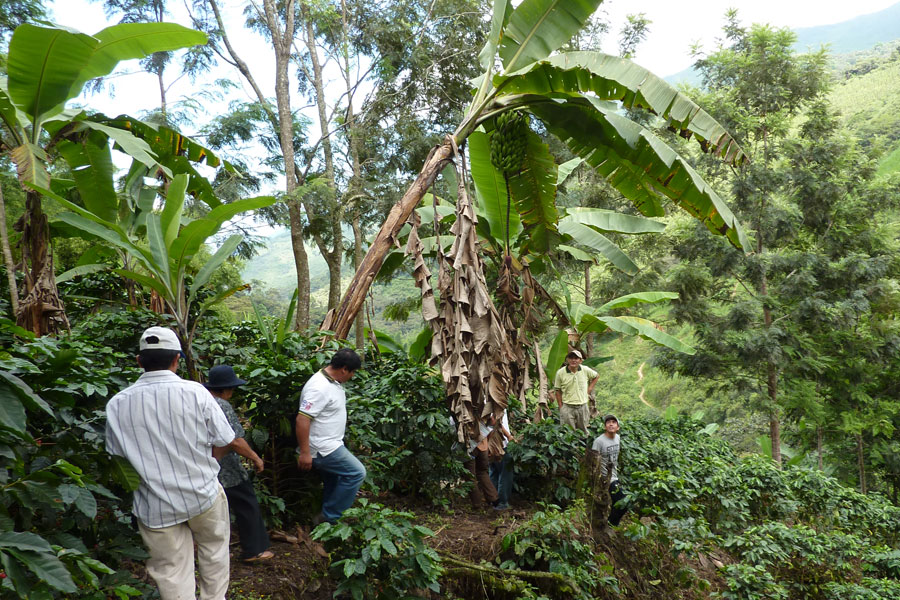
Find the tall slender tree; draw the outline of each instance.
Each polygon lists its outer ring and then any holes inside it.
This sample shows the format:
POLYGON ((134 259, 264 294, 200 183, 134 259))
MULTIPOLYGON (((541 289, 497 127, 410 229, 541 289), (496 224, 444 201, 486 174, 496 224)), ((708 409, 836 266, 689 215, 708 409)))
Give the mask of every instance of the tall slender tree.
MULTIPOLYGON (((779 253, 799 234, 785 195, 785 182, 779 161, 794 119, 802 109, 821 98, 826 90, 827 78, 824 52, 797 55, 793 49, 795 34, 789 30, 757 25, 747 28, 741 26, 736 10, 728 11, 723 45, 709 56, 700 59, 695 63, 707 92, 699 101, 710 113, 732 131, 751 159, 748 166, 727 176, 737 214, 750 225, 755 237, 753 251, 747 258, 711 253, 706 239, 699 244, 703 249, 685 247, 679 250, 680 257, 713 264, 713 276, 735 277, 740 287, 728 318, 710 325, 699 304, 686 308, 679 316, 704 322, 699 329, 706 345, 705 357, 719 368, 710 368, 710 373, 722 373, 721 369, 734 369, 736 379, 741 378, 752 389, 760 383, 759 407, 768 415, 773 459, 781 464, 781 409, 779 401, 779 379, 787 358, 784 352, 786 333, 781 323, 783 315, 774 289, 785 284, 791 273, 780 266, 779 253), (740 332, 736 337, 724 334, 729 330, 740 332)), ((675 287, 685 301, 696 296, 688 291, 695 274, 680 270, 686 281, 675 281, 675 287)))

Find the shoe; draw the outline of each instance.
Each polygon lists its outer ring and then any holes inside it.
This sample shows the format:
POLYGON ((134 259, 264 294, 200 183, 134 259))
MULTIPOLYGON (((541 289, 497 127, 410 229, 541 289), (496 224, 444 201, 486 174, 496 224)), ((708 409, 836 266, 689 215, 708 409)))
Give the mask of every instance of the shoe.
POLYGON ((253 557, 243 559, 243 562, 248 564, 257 562, 270 560, 274 557, 274 553, 269 550, 266 550, 253 557))
POLYGON ((320 512, 311 519, 312 527, 313 529, 322 523, 327 522, 327 518, 320 512))
POLYGON ((498 503, 494 505, 493 509, 497 511, 502 511, 509 510, 510 506, 506 503, 498 503))

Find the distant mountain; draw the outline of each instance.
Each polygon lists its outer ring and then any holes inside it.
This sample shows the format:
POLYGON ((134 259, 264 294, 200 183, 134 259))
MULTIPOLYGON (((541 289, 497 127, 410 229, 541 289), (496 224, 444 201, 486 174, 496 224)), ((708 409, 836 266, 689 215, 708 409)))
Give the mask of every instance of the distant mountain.
MULTIPOLYGON (((278 291, 285 300, 286 304, 297 285, 296 278, 296 272, 289 230, 283 229, 278 231, 266 239, 266 248, 247 262, 242 273, 244 280, 250 282, 256 280, 262 283, 267 287, 278 291)), ((314 290, 328 284, 328 270, 326 262, 317 249, 307 243, 306 247, 309 263, 311 286, 314 290)))
MULTIPOLYGON (((860 16, 839 23, 812 27, 794 29, 798 39, 793 47, 799 52, 814 51, 827 45, 831 54, 840 54, 869 49, 879 43, 888 42, 900 38, 900 2, 891 6, 878 12, 860 16)), ((663 78, 671 84, 686 83, 693 85, 699 85, 699 79, 693 68, 689 68, 663 78)))
POLYGON ((839 23, 814 27, 796 29, 797 39, 795 47, 798 51, 817 50, 822 46, 827 45, 831 54, 842 54, 870 48, 880 42, 888 42, 900 37, 900 2, 894 5, 875 13, 864 15, 839 23))

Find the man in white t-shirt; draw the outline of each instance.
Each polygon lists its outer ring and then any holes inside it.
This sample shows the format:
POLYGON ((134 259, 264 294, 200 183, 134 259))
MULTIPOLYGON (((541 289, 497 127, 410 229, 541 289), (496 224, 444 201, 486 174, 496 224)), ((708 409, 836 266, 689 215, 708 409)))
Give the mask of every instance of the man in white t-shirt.
POLYGON ((320 473, 323 480, 323 497, 321 511, 313 520, 314 525, 327 521, 334 524, 353 503, 366 474, 365 466, 344 446, 343 440, 346 424, 346 395, 342 385, 350 380, 362 364, 361 358, 353 350, 345 348, 337 351, 329 364, 311 377, 302 389, 296 423, 296 433, 298 444, 298 469, 307 471, 313 468, 320 473))
POLYGON ((169 328, 151 327, 144 331, 140 340, 138 362, 145 372, 133 385, 115 395, 106 406, 106 447, 109 454, 126 458, 141 477, 135 493, 132 510, 138 522, 139 530, 150 556, 146 564, 148 572, 157 584, 162 600, 195 599, 194 548, 196 543, 201 600, 224 600, 229 584, 229 553, 230 527, 227 499, 218 479, 219 466, 215 458, 223 454, 236 436, 222 410, 210 393, 199 383, 181 379, 176 373, 182 347, 175 333, 169 328))
POLYGON ((620 448, 619 423, 615 415, 609 414, 604 417, 604 433, 597 437, 592 444, 592 450, 600 452, 601 468, 601 474, 609 479, 609 491, 611 499, 611 509, 608 521, 612 526, 617 526, 625 512, 624 508, 617 505, 624 495, 619 485, 617 465, 620 448))

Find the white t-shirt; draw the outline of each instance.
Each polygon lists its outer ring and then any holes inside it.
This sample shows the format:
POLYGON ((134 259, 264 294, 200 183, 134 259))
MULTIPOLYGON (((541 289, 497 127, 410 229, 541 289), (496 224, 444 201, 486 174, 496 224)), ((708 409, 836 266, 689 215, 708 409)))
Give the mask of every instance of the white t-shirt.
POLYGON ((326 375, 324 370, 320 370, 309 379, 302 389, 298 411, 311 419, 309 438, 310 452, 314 458, 317 452, 322 456, 326 456, 343 445, 343 440, 346 424, 346 394, 341 384, 326 375))
POLYGON ((235 434, 213 396, 199 383, 182 379, 169 370, 145 372, 136 383, 115 395, 106 406, 106 446, 108 453, 126 458, 140 475, 140 485, 134 493, 133 513, 148 528, 162 528, 184 522, 208 510, 219 494, 219 465, 212 455, 212 446, 226 446, 234 440, 235 434))
MULTIPOLYGON (((508 412, 505 408, 502 416, 501 423, 502 430, 509 432, 508 412)), ((508 445, 508 440, 504 434, 502 437, 502 447, 505 449, 508 445)))
POLYGON ((602 461, 602 474, 606 475, 610 465, 611 465, 610 483, 618 480, 617 471, 617 463, 620 446, 620 439, 619 434, 615 434, 611 440, 605 433, 597 437, 592 444, 592 449, 601 453, 602 461))

